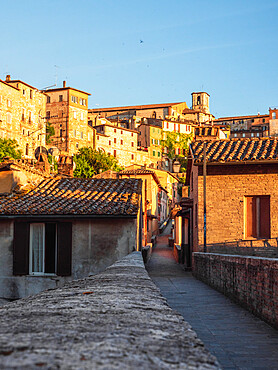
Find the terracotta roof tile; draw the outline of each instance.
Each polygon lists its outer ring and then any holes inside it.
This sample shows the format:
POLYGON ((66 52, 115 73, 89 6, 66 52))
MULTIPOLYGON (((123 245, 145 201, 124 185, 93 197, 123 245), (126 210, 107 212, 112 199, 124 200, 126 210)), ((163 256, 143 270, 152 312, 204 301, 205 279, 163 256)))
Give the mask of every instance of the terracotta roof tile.
MULTIPOLYGON (((232 162, 251 161, 274 160, 278 160, 278 138, 264 137, 262 138, 248 138, 240 139, 236 138, 228 140, 216 140, 206 141, 206 152, 207 162, 232 162)), ((203 163, 203 153, 204 141, 199 140, 192 143, 190 146, 193 155, 194 163, 203 163)))
POLYGON ((140 198, 142 183, 141 179, 124 179, 120 180, 110 179, 87 179, 64 178, 47 180, 42 182, 28 193, 0 196, 0 215, 23 215, 27 216, 38 215, 99 215, 136 216, 140 205, 140 198))

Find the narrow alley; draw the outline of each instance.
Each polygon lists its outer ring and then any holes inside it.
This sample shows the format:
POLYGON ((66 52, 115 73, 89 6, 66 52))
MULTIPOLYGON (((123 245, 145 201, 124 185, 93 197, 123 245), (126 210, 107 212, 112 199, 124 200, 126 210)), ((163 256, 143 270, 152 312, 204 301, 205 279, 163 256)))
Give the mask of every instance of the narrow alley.
POLYGON ((233 302, 225 296, 193 277, 191 273, 184 270, 182 266, 176 263, 171 250, 168 246, 168 238, 170 230, 169 224, 162 235, 158 237, 158 243, 146 268, 151 278, 160 289, 163 296, 167 299, 169 306, 179 312, 192 327, 210 352, 217 357, 218 361, 224 369, 278 369, 278 332, 273 328, 233 302))

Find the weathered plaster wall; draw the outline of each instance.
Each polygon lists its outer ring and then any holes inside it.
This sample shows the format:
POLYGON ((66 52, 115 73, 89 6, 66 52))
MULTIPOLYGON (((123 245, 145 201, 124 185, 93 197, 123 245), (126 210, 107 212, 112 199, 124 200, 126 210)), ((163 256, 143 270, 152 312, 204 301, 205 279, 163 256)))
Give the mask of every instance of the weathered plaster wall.
POLYGON ((74 221, 72 227, 72 275, 68 277, 54 276, 13 276, 13 221, 4 221, 0 220, 0 298, 14 299, 36 294, 44 290, 61 286, 67 281, 82 278, 102 271, 117 260, 137 249, 138 240, 136 219, 110 219, 104 218, 94 220, 74 221))

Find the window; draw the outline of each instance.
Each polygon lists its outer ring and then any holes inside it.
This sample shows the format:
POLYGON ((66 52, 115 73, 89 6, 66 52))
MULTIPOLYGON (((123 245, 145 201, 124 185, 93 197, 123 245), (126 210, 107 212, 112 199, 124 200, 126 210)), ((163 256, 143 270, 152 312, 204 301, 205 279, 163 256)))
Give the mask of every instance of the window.
POLYGON ((245 199, 245 238, 251 237, 258 238, 270 238, 270 196, 246 196, 245 199))
POLYGON ((131 160, 134 160, 134 154, 131 154, 131 160))
POLYGON ((251 133, 251 137, 254 137, 254 133, 251 133))
POLYGON ((260 135, 259 131, 257 134, 257 137, 261 136, 260 135))
POLYGON ((26 275, 30 274, 34 275, 55 274, 62 276, 71 276, 71 258, 72 250, 71 246, 72 242, 72 226, 70 222, 45 222, 32 223, 16 221, 14 223, 14 240, 13 263, 13 271, 14 275, 26 275))
POLYGON ((116 159, 116 150, 114 150, 113 154, 116 159))
POLYGON ((114 129, 114 133, 116 133, 116 129, 114 129))
POLYGON ((25 89, 23 89, 22 92, 23 95, 25 95, 25 89))
POLYGON ((46 111, 46 118, 49 119, 50 117, 50 111, 46 111))
POLYGON ((273 112, 272 115, 272 119, 276 119, 276 112, 273 112))
POLYGON ((83 138, 83 132, 81 130, 80 136, 82 140, 83 138))
POLYGON ((71 100, 72 102, 77 104, 78 102, 78 97, 74 96, 71 96, 71 100))
POLYGON ((60 137, 64 136, 63 135, 63 131, 64 130, 60 129, 60 137))
POLYGON ((235 132, 234 137, 237 137, 237 134, 235 132))
POLYGON ((97 134, 97 140, 99 140, 99 136, 97 134))
POLYGON ((76 144, 76 148, 78 149, 79 148, 79 144, 77 142, 76 144))
POLYGON ((153 156, 155 156, 155 151, 153 151, 153 156))
POLYGON ((47 96, 47 103, 50 103, 51 101, 51 97, 49 96, 47 96))
POLYGON ((74 118, 76 119, 77 118, 77 114, 75 110, 73 113, 74 118))
POLYGON ((22 112, 21 122, 22 121, 26 120, 25 119, 25 110, 23 107, 22 112))
POLYGON ((197 98, 197 105, 200 105, 201 103, 201 98, 199 95, 197 98))
POLYGON ((12 101, 9 99, 7 99, 7 105, 8 107, 12 107, 12 101))
POLYGON ((63 100, 63 95, 59 95, 59 102, 62 102, 63 100))
POLYGON ((30 125, 32 122, 32 112, 29 111, 29 121, 28 119, 30 125))
POLYGON ((109 140, 109 145, 111 145, 111 140, 109 140))
POLYGON ((121 129, 121 134, 123 134, 123 131, 121 129))
POLYGON ((121 140, 121 145, 123 145, 123 140, 121 140))
POLYGON ((73 136, 76 137, 76 129, 74 129, 73 132, 73 136))
POLYGON ((133 137, 133 133, 131 133, 132 138, 133 137))
POLYGON ((245 137, 245 133, 243 133, 242 135, 243 139, 245 137))
POLYGON ((114 143, 116 143, 116 138, 114 138, 114 143))
POLYGON ((158 151, 157 156, 160 157, 160 152, 159 153, 158 151))
POLYGON ((34 91, 30 90, 30 99, 33 99, 33 92, 34 91))
MULTIPOLYGON (((29 150, 29 145, 27 142, 25 149, 25 155, 28 156, 29 150)), ((28 134, 28 136, 29 136, 29 135, 28 134)))
POLYGON ((52 223, 30 223, 30 246, 29 273, 34 275, 39 274, 56 274, 56 224, 52 223))
POLYGON ((134 147, 134 142, 131 142, 131 146, 134 147))
POLYGON ((7 113, 7 123, 9 123, 10 125, 11 121, 11 113, 7 113))

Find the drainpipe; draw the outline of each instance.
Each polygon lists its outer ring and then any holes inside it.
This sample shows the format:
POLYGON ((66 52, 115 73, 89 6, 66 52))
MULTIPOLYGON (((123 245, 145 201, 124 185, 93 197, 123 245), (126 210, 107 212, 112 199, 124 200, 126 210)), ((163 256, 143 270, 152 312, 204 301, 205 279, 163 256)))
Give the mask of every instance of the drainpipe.
POLYGON ((204 253, 208 252, 207 251, 207 246, 206 239, 207 235, 206 222, 206 218, 207 214, 206 209, 206 180, 207 170, 206 165, 207 167, 206 158, 206 142, 204 142, 203 153, 203 158, 204 156, 203 163, 203 191, 204 209, 204 253))

